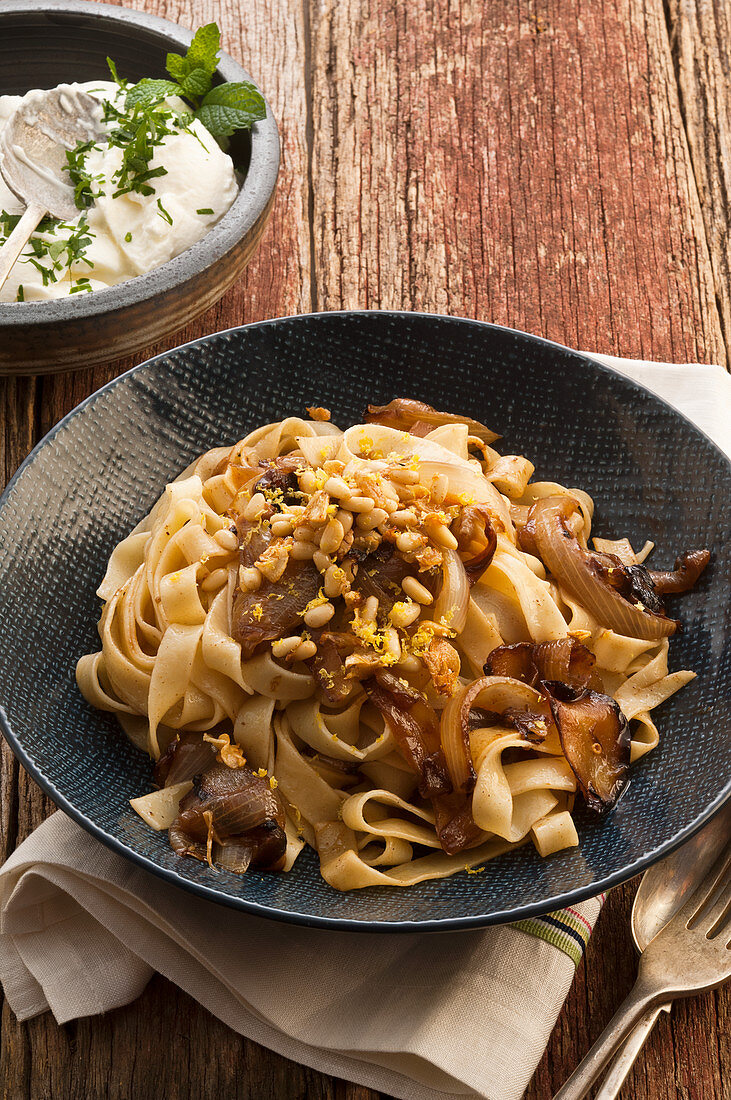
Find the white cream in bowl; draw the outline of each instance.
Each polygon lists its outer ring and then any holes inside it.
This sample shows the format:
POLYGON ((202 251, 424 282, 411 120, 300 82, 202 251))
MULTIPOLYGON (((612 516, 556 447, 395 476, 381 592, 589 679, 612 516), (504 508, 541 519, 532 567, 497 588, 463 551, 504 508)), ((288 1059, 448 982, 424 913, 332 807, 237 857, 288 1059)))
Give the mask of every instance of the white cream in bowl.
MULTIPOLYGON (((166 128, 170 129, 153 148, 147 167, 152 173, 164 168, 165 174, 153 175, 146 181, 151 194, 134 189, 115 195, 125 184, 118 178, 124 153, 118 145, 98 144, 79 156, 80 167, 91 179, 94 201, 69 222, 45 221, 24 250, 0 293, 0 302, 26 302, 60 298, 73 294, 99 291, 154 269, 197 243, 231 206, 239 191, 232 161, 201 122, 190 117, 182 100, 169 99, 164 106, 166 128)), ((6 239, 24 206, 0 177, 0 245, 6 239)), ((98 81, 69 85, 123 110, 125 94, 114 82, 98 81)), ((0 95, 0 131, 23 98, 0 95)), ((119 119, 109 119, 105 125, 111 133, 120 124, 119 119)))

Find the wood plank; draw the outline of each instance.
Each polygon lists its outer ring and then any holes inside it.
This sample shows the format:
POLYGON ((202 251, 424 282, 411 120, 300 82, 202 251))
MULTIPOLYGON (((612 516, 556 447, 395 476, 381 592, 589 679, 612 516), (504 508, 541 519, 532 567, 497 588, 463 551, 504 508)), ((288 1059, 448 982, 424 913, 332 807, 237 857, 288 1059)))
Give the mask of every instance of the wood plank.
POLYGON ((708 242, 721 321, 727 344, 731 333, 731 238, 729 224, 731 205, 731 62, 728 46, 731 34, 731 6, 727 0, 712 0, 699 4, 693 0, 667 0, 666 9, 673 56, 676 68, 684 121, 708 242))
MULTIPOLYGON (((659 358, 719 358, 723 348, 711 268, 672 75, 660 0, 607 0, 583 7, 577 0, 482 5, 475 0, 419 0, 406 7, 384 0, 250 2, 243 13, 231 0, 222 4, 150 0, 138 5, 190 26, 214 18, 228 30, 227 48, 262 79, 284 134, 284 163, 273 223, 248 274, 218 305, 181 335, 181 340, 246 320, 309 309, 313 282, 319 307, 365 306, 437 309, 509 323, 584 347, 659 358), (312 60, 313 158, 316 274, 310 268, 306 70, 312 60)), ((205 1096, 374 1100, 380 1094, 307 1071, 237 1036, 162 978, 155 978, 138 1002, 111 1014, 58 1028, 48 1016, 20 1026, 3 1006, 0 1095, 12 1098, 205 1096)), ((527 1099, 548 1100, 599 1031, 631 983, 635 964, 627 932, 631 885, 612 894, 527 1099)), ((729 1077, 728 996, 690 1002, 662 1025, 626 1092, 639 1100, 684 1097, 718 1100, 724 1071, 729 1077)), ((2 385, 5 469, 12 472, 38 435, 122 366, 113 369, 2 385)), ((50 806, 3 751, 0 821, 8 850, 40 821, 50 806)))
MULTIPOLYGON (((273 1096, 335 1096, 335 1084, 309 1085, 316 1076, 240 1038, 163 979, 155 979, 138 1003, 104 1017, 84 1020, 59 1028, 49 1015, 20 1025, 4 1002, 0 1022, 0 1095, 8 1100, 25 1097, 37 1100, 179 1096, 263 1096, 269 1087, 273 1096)), ((242 278, 213 308, 169 342, 167 346, 243 322, 310 310, 311 285, 307 179, 305 25, 303 10, 285 0, 249 0, 243 18, 233 0, 192 4, 149 0, 136 6, 191 27, 215 19, 224 31, 224 46, 264 87, 280 127, 283 154, 275 210, 259 251, 242 278)), ((12 474, 38 438, 91 391, 134 364, 130 359, 107 368, 33 380, 0 380, 0 414, 5 429, 0 441, 6 478, 12 474)), ((54 807, 19 768, 4 742, 0 764, 0 823, 3 859, 54 807)), ((166 349, 161 345, 148 349, 149 356, 166 349)))
MULTIPOLYGON (((319 5, 313 21, 314 130, 313 189, 317 296, 322 307, 414 308, 462 314, 507 324, 590 350, 673 361, 724 361, 726 355, 705 231, 683 124, 661 0, 619 0, 588 5, 572 0, 491 4, 419 0, 405 7, 380 0, 319 5)), ((613 892, 526 1100, 550 1098, 602 1029, 634 980, 636 964, 628 932, 632 886, 613 892)), ((625 1091, 640 1100, 693 1094, 720 1099, 726 1057, 713 1049, 719 1025, 728 1014, 727 993, 692 1001, 660 1024, 625 1091), (705 1042, 683 1025, 690 1014, 699 1020, 705 1042)))
POLYGON ((618 0, 584 5, 577 0, 510 0, 488 5, 476 0, 417 0, 405 7, 386 0, 351 0, 317 6, 313 26, 314 124, 313 191, 318 294, 322 307, 400 307, 461 313, 511 325, 592 350, 678 361, 718 359, 724 350, 703 223, 683 131, 661 0, 618 0))

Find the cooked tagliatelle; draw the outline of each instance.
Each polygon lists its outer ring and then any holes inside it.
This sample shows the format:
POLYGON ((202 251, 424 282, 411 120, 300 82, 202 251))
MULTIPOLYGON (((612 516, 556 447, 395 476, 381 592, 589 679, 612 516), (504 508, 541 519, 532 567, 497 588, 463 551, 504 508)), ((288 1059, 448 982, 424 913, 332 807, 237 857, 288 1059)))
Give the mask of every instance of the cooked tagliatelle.
POLYGON ((578 793, 593 811, 611 808, 628 782, 629 766, 659 742, 652 710, 694 677, 691 671, 668 672, 668 640, 680 624, 665 614, 662 597, 691 587, 709 559, 707 550, 681 555, 673 572, 649 572, 642 564, 653 545, 635 553, 627 538, 590 540, 593 502, 584 490, 530 480, 534 467, 524 456, 497 454, 494 434, 479 423, 407 399, 368 411, 367 422, 339 431, 324 408, 259 428, 237 444, 211 450, 169 485, 149 515, 114 549, 101 587, 100 651, 80 658, 76 678, 87 701, 117 715, 132 741, 154 757, 156 790, 131 802, 153 829, 167 830, 174 850, 236 872, 256 867, 290 870, 305 841, 318 852, 323 878, 337 889, 412 884, 473 867, 529 839, 543 857, 579 842, 571 811, 578 793))

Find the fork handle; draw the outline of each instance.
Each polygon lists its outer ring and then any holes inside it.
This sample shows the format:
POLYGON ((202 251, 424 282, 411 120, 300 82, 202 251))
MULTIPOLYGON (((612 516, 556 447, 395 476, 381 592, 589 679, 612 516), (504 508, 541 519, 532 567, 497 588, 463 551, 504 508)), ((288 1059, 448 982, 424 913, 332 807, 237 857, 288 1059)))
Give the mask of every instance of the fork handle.
POLYGON ((594 1096, 594 1100, 616 1100, 625 1081, 635 1061, 643 1047, 658 1018, 663 1011, 670 1012, 671 1004, 665 1004, 649 1010, 636 1025, 612 1062, 599 1090, 594 1096))
POLYGON ((553 1100, 581 1100, 635 1024, 652 1007, 664 999, 667 991, 646 985, 640 978, 588 1053, 560 1090, 555 1096, 553 1100))
POLYGON ((6 281, 17 259, 34 231, 47 212, 44 206, 31 202, 27 207, 19 221, 10 235, 0 249, 0 290, 6 281))

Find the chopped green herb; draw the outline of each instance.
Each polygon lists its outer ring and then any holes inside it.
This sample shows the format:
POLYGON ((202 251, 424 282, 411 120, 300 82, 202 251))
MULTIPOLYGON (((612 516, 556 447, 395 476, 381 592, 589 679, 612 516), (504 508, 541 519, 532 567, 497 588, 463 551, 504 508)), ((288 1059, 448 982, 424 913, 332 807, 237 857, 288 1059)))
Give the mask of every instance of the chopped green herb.
POLYGON ((124 239, 126 243, 130 243, 132 240, 132 234, 131 232, 127 232, 124 239))
POLYGON ((4 210, 0 210, 0 238, 4 239, 10 236, 20 220, 21 214, 11 214, 4 210))
POLYGON ((173 219, 169 212, 165 209, 160 198, 157 199, 158 215, 170 225, 174 224, 173 223, 173 219))
POLYGON ((17 289, 16 300, 18 302, 24 302, 25 300, 24 288, 22 284, 20 284, 17 289))
POLYGON ((95 184, 99 184, 104 177, 99 174, 93 177, 86 168, 86 161, 89 151, 95 147, 93 142, 84 142, 79 142, 73 150, 67 151, 66 155, 67 161, 66 170, 74 187, 74 200, 78 209, 85 209, 91 206, 95 200, 105 194, 101 189, 95 190, 95 184))
POLYGON ((199 215, 213 215, 215 211, 211 208, 200 208, 195 212, 199 215))
POLYGON ((115 62, 111 58, 107 57, 106 59, 108 68, 115 83, 121 88, 126 88, 128 83, 127 80, 119 78, 117 71, 115 62))
POLYGON ((82 215, 77 225, 62 222, 56 219, 46 218, 40 224, 37 234, 32 236, 27 244, 33 255, 23 255, 18 262, 30 264, 38 270, 41 275, 44 287, 58 281, 58 273, 68 269, 73 263, 84 263, 91 268, 95 265, 86 257, 85 252, 95 235, 90 231, 85 215, 82 215), (51 241, 45 240, 43 233, 58 238, 51 241), (56 236, 60 232, 68 232, 68 236, 56 236))
POLYGON ((81 277, 73 283, 69 293, 72 294, 82 292, 93 292, 88 277, 81 277))

